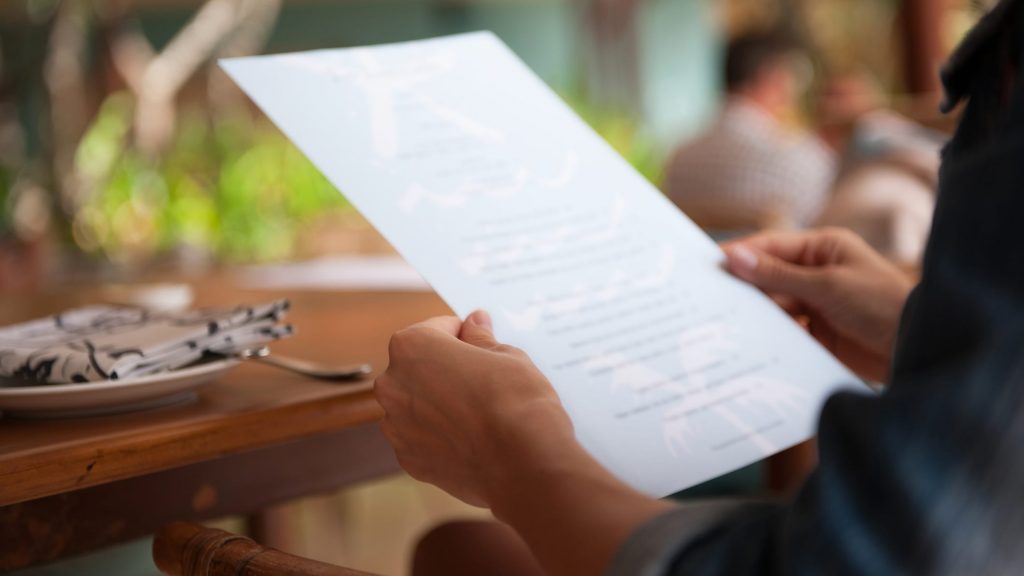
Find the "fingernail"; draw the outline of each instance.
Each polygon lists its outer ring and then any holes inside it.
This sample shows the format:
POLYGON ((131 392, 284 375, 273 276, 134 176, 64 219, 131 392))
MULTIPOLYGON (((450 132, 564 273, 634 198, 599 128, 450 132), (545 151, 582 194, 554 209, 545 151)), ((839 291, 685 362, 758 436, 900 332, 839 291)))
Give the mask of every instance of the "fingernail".
POLYGON ((732 268, 737 272, 753 273, 756 269, 758 265, 758 256, 754 251, 741 244, 731 247, 727 254, 732 268))
POLYGON ((474 324, 485 328, 489 330, 493 329, 492 319, 488 313, 484 310, 476 310, 469 316, 468 321, 474 324))

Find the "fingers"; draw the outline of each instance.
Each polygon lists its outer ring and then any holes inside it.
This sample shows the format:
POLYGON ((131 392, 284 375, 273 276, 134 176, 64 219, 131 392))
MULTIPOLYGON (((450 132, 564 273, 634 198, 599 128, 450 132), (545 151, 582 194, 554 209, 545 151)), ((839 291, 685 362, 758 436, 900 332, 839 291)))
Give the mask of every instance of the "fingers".
POLYGON ((856 257, 865 251, 872 251, 859 236, 847 229, 832 227, 827 227, 812 230, 796 231, 772 231, 762 232, 722 244, 723 249, 727 251, 733 247, 743 245, 776 257, 787 262, 811 266, 822 266, 839 263, 856 257))
POLYGON ((739 246, 745 246, 792 263, 805 262, 806 255, 810 252, 817 233, 802 231, 769 231, 751 235, 724 243, 722 247, 727 253, 739 246))
POLYGON ((431 328, 438 330, 454 337, 458 336, 462 323, 456 316, 440 316, 434 317, 419 323, 416 326, 431 328))
POLYGON ((500 344, 494 339, 493 328, 493 324, 491 318, 487 312, 483 310, 477 310, 468 316, 462 326, 458 337, 463 341, 474 346, 487 349, 493 349, 500 344))
POLYGON ((392 336, 389 343, 389 366, 399 365, 408 362, 412 362, 437 355, 439 349, 458 343, 457 336, 462 323, 458 318, 450 316, 432 318, 395 332, 392 336))
POLYGON ((827 271, 794 264, 744 243, 736 243, 726 247, 727 265, 730 272, 763 290, 801 299, 812 304, 822 298, 827 276, 827 271))
POLYGON ((453 316, 434 317, 393 334, 389 350, 393 360, 404 352, 412 357, 418 352, 425 352, 427 348, 435 348, 439 345, 447 345, 444 340, 455 338, 473 346, 486 349, 493 349, 501 345, 494 339, 492 319, 486 311, 478 310, 468 316, 465 322, 453 316))
POLYGON ((795 319, 804 316, 808 313, 808 309, 800 299, 787 295, 775 293, 770 293, 769 296, 775 303, 789 315, 795 319))
MULTIPOLYGON (((375 380, 374 390, 377 401, 387 413, 409 410, 418 397, 414 392, 415 387, 431 382, 423 376, 433 371, 442 371, 460 363, 456 358, 467 358, 465 354, 478 355, 480 351, 474 351, 474 347, 495 350, 501 346, 494 338, 491 318, 485 311, 476 311, 464 322, 453 316, 435 317, 401 330, 392 335, 389 345, 389 365, 387 370, 375 380)), ((429 400, 429 395, 422 398, 429 400)))

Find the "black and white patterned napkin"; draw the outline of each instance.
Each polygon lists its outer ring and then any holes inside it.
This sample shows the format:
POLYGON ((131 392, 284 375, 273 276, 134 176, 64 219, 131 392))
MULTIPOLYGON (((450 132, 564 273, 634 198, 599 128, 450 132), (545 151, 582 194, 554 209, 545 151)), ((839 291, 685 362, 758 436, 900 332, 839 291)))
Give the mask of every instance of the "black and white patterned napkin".
POLYGON ((291 335, 292 326, 280 323, 289 305, 285 299, 253 307, 241 306, 229 309, 196 310, 175 314, 157 313, 140 308, 98 305, 70 310, 54 316, 0 328, 0 376, 43 383, 81 383, 100 380, 133 378, 183 367, 196 362, 208 353, 231 354, 291 335))

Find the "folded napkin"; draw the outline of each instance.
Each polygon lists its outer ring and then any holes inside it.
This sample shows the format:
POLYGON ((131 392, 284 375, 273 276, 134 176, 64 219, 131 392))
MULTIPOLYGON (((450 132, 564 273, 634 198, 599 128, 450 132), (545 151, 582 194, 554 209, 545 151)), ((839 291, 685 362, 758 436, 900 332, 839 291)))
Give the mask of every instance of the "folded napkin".
POLYGON ((229 309, 188 311, 178 314, 164 314, 133 307, 91 306, 70 310, 54 316, 0 328, 0 376, 45 383, 77 383, 111 379, 132 378, 183 367, 197 361, 208 353, 233 354, 247 348, 257 347, 292 334, 291 326, 278 323, 290 305, 285 299, 254 307, 242 306, 229 309))

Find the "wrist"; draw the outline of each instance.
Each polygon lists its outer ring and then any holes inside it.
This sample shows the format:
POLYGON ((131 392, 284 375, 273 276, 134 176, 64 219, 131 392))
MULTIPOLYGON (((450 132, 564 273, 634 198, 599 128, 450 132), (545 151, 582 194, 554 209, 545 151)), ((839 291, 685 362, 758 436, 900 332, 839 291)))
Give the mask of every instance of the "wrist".
POLYGON ((557 400, 543 399, 530 402, 513 411, 503 411, 488 436, 485 450, 488 458, 484 459, 480 478, 484 494, 492 510, 497 514, 505 507, 515 507, 514 503, 505 504, 518 499, 520 490, 533 491, 536 485, 545 483, 569 469, 577 467, 591 458, 577 441, 571 420, 557 400))
POLYGON ((652 499, 627 486, 603 467, 577 442, 570 429, 568 438, 552 438, 549 442, 523 444, 530 452, 515 453, 492 479, 489 502, 496 518, 514 529, 525 541, 546 572, 554 575, 601 573, 622 544, 640 525, 671 508, 671 503, 652 499))
POLYGON ((566 491, 572 491, 585 486, 605 492, 622 491, 634 492, 610 473, 586 451, 577 439, 571 421, 558 402, 539 402, 521 414, 508 414, 505 425, 493 436, 493 441, 488 451, 494 457, 490 459, 483 478, 483 489, 492 511, 499 519, 508 522, 519 512, 536 507, 538 503, 547 500, 554 502, 563 499, 566 491))

